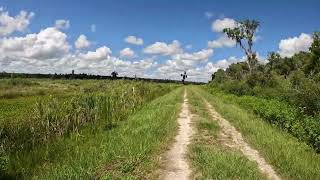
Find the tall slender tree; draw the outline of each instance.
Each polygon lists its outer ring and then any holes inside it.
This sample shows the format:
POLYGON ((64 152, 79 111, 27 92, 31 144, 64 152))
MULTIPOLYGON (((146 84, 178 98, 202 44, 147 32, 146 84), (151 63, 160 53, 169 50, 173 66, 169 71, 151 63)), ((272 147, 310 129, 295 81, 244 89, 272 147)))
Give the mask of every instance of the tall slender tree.
POLYGON ((237 24, 235 28, 225 28, 223 31, 228 37, 236 41, 237 45, 239 45, 244 51, 247 57, 247 62, 249 69, 250 75, 252 72, 257 63, 257 60, 256 53, 252 48, 255 36, 256 31, 258 27, 261 24, 257 21, 253 20, 245 20, 243 21, 237 22, 237 24))

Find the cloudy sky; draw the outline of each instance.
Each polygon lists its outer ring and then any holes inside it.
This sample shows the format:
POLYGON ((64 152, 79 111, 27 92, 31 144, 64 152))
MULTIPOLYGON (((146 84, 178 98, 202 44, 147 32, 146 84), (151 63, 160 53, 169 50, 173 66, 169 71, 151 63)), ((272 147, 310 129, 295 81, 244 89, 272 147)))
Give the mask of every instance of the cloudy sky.
POLYGON ((84 73, 108 75, 115 70, 122 76, 133 76, 172 79, 180 79, 181 71, 187 71, 188 79, 194 81, 206 81, 210 79, 212 73, 221 68, 226 68, 230 63, 243 61, 243 54, 233 41, 224 36, 221 32, 225 27, 234 27, 237 20, 254 19, 260 21, 261 25, 256 36, 254 48, 258 51, 260 61, 264 61, 269 51, 279 52, 283 56, 291 56, 298 51, 306 51, 312 42, 312 32, 320 29, 320 1, 316 0, 276 0, 263 1, 245 0, 240 1, 232 0, 227 1, 165 0, 158 1, 152 0, 102 0, 98 1, 90 0, 73 1, 69 0, 40 1, 24 0, 0 0, 0 71, 13 72, 48 73, 69 73, 74 69, 76 73, 84 73))

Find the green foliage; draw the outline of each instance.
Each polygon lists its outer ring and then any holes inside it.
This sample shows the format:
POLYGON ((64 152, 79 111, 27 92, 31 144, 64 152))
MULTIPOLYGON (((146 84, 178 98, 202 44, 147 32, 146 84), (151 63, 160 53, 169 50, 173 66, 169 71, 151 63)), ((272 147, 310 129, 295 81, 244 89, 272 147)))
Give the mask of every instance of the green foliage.
MULTIPOLYGON (((249 74, 246 65, 242 62, 236 64, 232 64, 225 70, 219 70, 213 74, 213 79, 210 85, 211 86, 217 87, 225 91, 238 95, 252 95, 262 97, 269 99, 275 99, 289 102, 292 105, 296 106, 307 115, 314 116, 319 115, 320 111, 320 52, 319 48, 320 40, 320 32, 314 32, 314 40, 310 48, 310 52, 300 52, 290 57, 281 57, 278 53, 272 52, 268 54, 268 63, 256 65, 254 70, 249 74)), ((229 32, 230 30, 225 30, 229 32)))
POLYGON ((307 67, 306 69, 307 69, 308 74, 312 75, 320 73, 320 32, 315 32, 313 35, 313 42, 310 48, 309 48, 312 55, 312 57, 310 63, 307 67))
MULTIPOLYGON (((269 123, 269 121, 259 117, 247 106, 240 105, 237 101, 241 101, 241 97, 231 96, 216 90, 214 92, 211 88, 212 94, 210 94, 201 89, 197 88, 200 95, 213 105, 216 110, 223 117, 229 121, 235 128, 241 132, 245 140, 253 147, 258 150, 261 155, 265 158, 268 163, 270 163, 282 179, 295 179, 299 180, 306 179, 318 179, 320 176, 320 154, 316 152, 304 142, 299 141, 298 139, 274 125, 269 123)), ((282 104, 288 113, 281 113, 283 117, 292 117, 292 111, 289 105, 282 104)), ((310 125, 306 125, 307 130, 315 128, 310 125)), ((277 112, 281 111, 282 107, 278 104, 278 108, 277 112)), ((312 118, 312 121, 317 123, 320 121, 312 118)), ((306 119, 300 119, 302 120, 301 124, 305 123, 306 119)), ((255 102, 260 100, 254 99, 255 102)), ((274 111, 270 111, 271 115, 274 111)), ((275 117, 279 117, 276 114, 275 117)))
POLYGON ((300 109, 285 102, 274 99, 265 99, 257 97, 251 96, 241 96, 239 97, 234 95, 221 93, 223 92, 211 88, 207 90, 214 94, 219 94, 219 97, 222 97, 227 100, 238 104, 247 109, 251 110, 260 116, 268 122, 286 131, 294 136, 300 140, 306 142, 318 152, 320 152, 320 123, 319 125, 320 116, 307 116, 302 113, 300 109))

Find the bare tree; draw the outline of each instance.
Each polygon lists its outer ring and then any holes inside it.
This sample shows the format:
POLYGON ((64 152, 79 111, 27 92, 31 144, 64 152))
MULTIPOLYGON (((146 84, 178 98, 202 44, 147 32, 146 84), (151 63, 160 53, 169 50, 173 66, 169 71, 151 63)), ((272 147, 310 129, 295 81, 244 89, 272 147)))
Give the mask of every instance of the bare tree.
POLYGON ((260 24, 258 21, 252 20, 245 20, 237 23, 237 26, 234 28, 227 28, 222 31, 230 38, 236 41, 237 45, 239 45, 244 51, 247 57, 247 62, 249 69, 250 74, 251 74, 253 69, 256 65, 257 61, 256 54, 252 49, 253 44, 255 36, 254 35, 257 29, 260 24))

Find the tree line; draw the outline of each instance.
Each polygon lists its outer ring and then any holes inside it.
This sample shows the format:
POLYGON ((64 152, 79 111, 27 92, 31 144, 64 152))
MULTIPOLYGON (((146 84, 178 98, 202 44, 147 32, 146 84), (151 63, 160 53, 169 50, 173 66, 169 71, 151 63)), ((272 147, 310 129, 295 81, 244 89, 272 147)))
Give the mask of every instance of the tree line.
MULTIPOLYGON (((31 73, 14 73, 0 72, 0 79, 3 78, 33 78, 54 79, 63 79, 67 80, 76 79, 80 79, 84 80, 86 79, 107 80, 118 80, 122 79, 127 80, 133 80, 150 82, 165 83, 180 83, 180 85, 182 81, 176 80, 164 79, 144 78, 138 77, 134 77, 118 76, 118 73, 115 71, 112 72, 110 76, 98 75, 87 74, 85 73, 75 74, 73 70, 72 73, 68 74, 56 74, 58 73, 51 74, 31 73)), ((182 83, 187 84, 193 84, 197 85, 204 84, 206 83, 200 82, 185 81, 182 83)))
POLYGON ((230 38, 236 41, 236 44, 243 50, 246 55, 246 61, 242 62, 234 63, 224 70, 220 69, 212 75, 212 80, 210 84, 223 90, 238 95, 248 95, 259 96, 267 98, 273 98, 285 101, 300 108, 303 113, 313 116, 319 115, 320 109, 320 32, 313 32, 313 42, 308 52, 300 52, 295 54, 291 57, 281 57, 279 53, 275 52, 269 52, 267 59, 267 63, 262 63, 257 60, 256 52, 252 49, 256 31, 259 26, 259 22, 254 20, 239 21, 236 28, 226 28, 223 32, 230 38))

